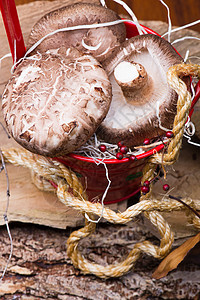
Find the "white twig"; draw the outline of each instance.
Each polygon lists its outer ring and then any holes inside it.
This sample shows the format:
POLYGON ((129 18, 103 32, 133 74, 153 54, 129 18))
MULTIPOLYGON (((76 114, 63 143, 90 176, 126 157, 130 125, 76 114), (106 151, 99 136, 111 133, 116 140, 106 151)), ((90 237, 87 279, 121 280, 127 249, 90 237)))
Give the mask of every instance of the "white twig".
POLYGON ((200 147, 200 144, 198 143, 193 142, 191 141, 191 137, 185 134, 182 135, 186 138, 187 138, 187 141, 188 143, 193 145, 196 146, 200 147))
POLYGON ((111 180, 109 178, 108 169, 105 163, 101 160, 95 160, 95 162, 97 165, 102 164, 104 165, 106 173, 106 177, 108 181, 108 184, 105 190, 101 199, 102 210, 101 213, 100 217, 96 220, 94 220, 90 219, 90 218, 87 213, 85 213, 85 217, 91 222, 95 223, 99 223, 99 222, 103 216, 104 208, 104 200, 107 194, 111 184, 111 180))
POLYGON ((144 34, 142 33, 147 33, 145 29, 139 24, 138 20, 133 12, 130 8, 124 1, 120 0, 112 0, 115 2, 121 5, 128 13, 131 17, 133 21, 134 21, 140 35, 144 34))
MULTIPOLYGON (((25 56, 21 59, 23 59, 34 50, 36 49, 38 45, 42 43, 45 39, 55 34, 60 32, 71 31, 85 29, 98 28, 103 27, 116 25, 124 22, 125 21, 131 21, 129 20, 116 20, 114 21, 102 23, 88 24, 73 26, 61 28, 58 29, 49 33, 36 42, 32 47, 28 49, 28 50, 25 54, 25 56)), ((133 23, 135 23, 134 21, 133 23)))
POLYGON ((184 58, 184 62, 186 62, 188 60, 189 54, 189 50, 187 50, 184 58))
POLYGON ((91 46, 86 44, 82 38, 82 46, 89 50, 93 51, 98 50, 102 43, 103 42, 98 42, 100 43, 95 46, 91 46))
POLYGON ((104 0, 100 0, 101 5, 105 7, 106 7, 106 4, 104 0))
MULTIPOLYGON (((200 20, 197 20, 191 23, 189 23, 185 25, 181 26, 177 28, 172 29, 171 32, 171 33, 184 29, 198 24, 199 22, 200 24, 200 20)), ((168 33, 169 32, 167 32, 163 34, 162 37, 166 36, 168 33)))
POLYGON ((199 40, 200 42, 200 38, 191 36, 185 36, 183 37, 175 40, 170 44, 173 44, 183 41, 187 39, 192 39, 199 40))
POLYGON ((166 7, 168 15, 168 33, 167 31, 168 37, 168 42, 170 42, 170 38, 172 26, 171 21, 170 14, 170 10, 166 3, 162 0, 158 0, 166 7))
POLYGON ((13 56, 11 55, 13 54, 9 53, 7 54, 6 54, 2 57, 0 59, 0 69, 1 67, 1 62, 5 59, 13 56))

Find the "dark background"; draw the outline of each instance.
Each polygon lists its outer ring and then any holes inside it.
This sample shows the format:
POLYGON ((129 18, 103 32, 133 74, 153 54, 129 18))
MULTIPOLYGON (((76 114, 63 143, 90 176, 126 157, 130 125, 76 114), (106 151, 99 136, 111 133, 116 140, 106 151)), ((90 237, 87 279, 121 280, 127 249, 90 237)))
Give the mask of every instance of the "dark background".
MULTIPOLYGON (((172 25, 180 26, 186 24, 187 24, 200 19, 200 0, 165 0, 164 2, 169 6, 171 15, 172 25)), ((159 0, 125 0, 124 2, 128 4, 128 5, 133 11, 139 20, 159 20, 167 22, 167 11, 165 7, 161 3, 159 0)), ((125 14, 126 12, 122 7, 122 6, 118 4, 111 0, 107 0, 106 3, 108 7, 114 10, 119 14, 125 14)), ((35 0, 15 0, 17 5, 27 3, 35 0)), ((196 30, 200 32, 200 23, 197 25, 190 28, 196 30)))

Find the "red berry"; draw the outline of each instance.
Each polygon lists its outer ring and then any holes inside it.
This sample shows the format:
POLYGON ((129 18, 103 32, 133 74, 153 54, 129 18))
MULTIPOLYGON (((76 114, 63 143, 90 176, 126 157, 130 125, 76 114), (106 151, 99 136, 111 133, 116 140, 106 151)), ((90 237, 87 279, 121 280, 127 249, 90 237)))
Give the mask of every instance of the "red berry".
POLYGON ((143 142, 143 145, 149 145, 150 143, 150 139, 146 138, 143 142))
POLYGON ((170 187, 168 184, 164 184, 163 186, 163 190, 166 191, 168 191, 170 187))
POLYGON ((136 161, 137 159, 138 158, 134 155, 130 155, 129 160, 132 161, 136 161))
POLYGON ((103 144, 99 146, 99 150, 102 152, 105 152, 106 150, 106 146, 103 144))
POLYGON ((144 184, 141 188, 141 190, 144 195, 148 193, 149 191, 149 186, 144 186, 144 184))
POLYGON ((123 146, 124 144, 124 142, 123 141, 119 141, 121 142, 117 142, 119 143, 117 144, 119 148, 123 146))
POLYGON ((149 187, 150 183, 150 182, 151 181, 147 180, 142 184, 145 186, 149 187))
POLYGON ((120 148, 120 152, 124 154, 126 154, 128 151, 128 147, 124 146, 121 146, 120 148))
POLYGON ((123 153, 122 152, 118 152, 116 155, 116 158, 119 160, 123 159, 123 153))
POLYGON ((168 138, 172 138, 174 135, 172 131, 167 131, 166 134, 167 139, 168 138))

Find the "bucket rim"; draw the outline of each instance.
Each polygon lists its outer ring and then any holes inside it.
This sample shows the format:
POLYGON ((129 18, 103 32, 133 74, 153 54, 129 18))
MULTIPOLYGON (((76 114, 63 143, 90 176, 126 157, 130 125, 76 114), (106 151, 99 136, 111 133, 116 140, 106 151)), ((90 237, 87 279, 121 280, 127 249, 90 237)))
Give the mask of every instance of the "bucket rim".
MULTIPOLYGON (((116 159, 108 159, 96 158, 88 157, 73 153, 69 153, 71 154, 65 155, 67 156, 78 160, 81 161, 93 163, 102 163, 100 162, 107 164, 118 164, 130 162, 130 158, 128 157, 126 157, 120 160, 116 159)), ((163 143, 143 153, 136 155, 135 154, 136 160, 144 159, 159 152, 164 148, 165 144, 163 143)))

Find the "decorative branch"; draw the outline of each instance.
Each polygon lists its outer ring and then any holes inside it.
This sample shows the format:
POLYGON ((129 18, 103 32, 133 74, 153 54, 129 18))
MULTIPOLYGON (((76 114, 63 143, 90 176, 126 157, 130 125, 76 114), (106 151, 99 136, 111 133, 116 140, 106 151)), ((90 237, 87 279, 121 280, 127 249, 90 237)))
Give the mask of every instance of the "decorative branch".
POLYGON ((179 198, 177 197, 175 197, 171 195, 169 195, 169 198, 175 200, 176 200, 185 206, 190 210, 199 218, 200 218, 200 214, 194 209, 186 203, 179 198))

